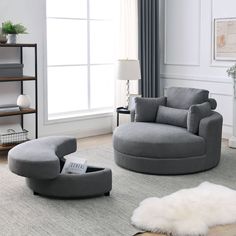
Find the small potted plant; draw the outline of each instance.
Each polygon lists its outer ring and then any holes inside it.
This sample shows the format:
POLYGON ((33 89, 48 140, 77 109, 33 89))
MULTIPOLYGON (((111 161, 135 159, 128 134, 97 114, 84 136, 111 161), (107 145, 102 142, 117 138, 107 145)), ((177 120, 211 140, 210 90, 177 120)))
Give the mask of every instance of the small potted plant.
POLYGON ((236 64, 235 64, 232 66, 228 69, 227 68, 227 72, 228 76, 232 78, 233 79, 234 87, 234 96, 236 99, 236 64))
POLYGON ((10 21, 5 21, 7 22, 2 23, 2 32, 8 36, 8 43, 13 44, 17 43, 16 42, 16 39, 18 34, 26 34, 27 29, 21 24, 14 24, 10 21))
POLYGON ((226 73, 227 71, 228 76, 234 79, 236 79, 236 64, 235 64, 228 69, 227 69, 226 73))

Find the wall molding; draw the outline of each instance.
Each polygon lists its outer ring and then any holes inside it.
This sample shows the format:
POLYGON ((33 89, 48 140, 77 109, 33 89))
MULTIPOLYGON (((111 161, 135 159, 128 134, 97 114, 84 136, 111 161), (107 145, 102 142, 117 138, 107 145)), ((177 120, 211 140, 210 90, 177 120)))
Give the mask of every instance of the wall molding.
MULTIPOLYGON (((212 97, 212 95, 221 96, 228 97, 232 97, 233 95, 222 93, 214 92, 210 92, 209 95, 209 97, 212 97)), ((233 127, 233 124, 229 123, 227 123, 223 122, 223 126, 232 127, 233 127)))
POLYGON ((210 94, 209 92, 210 98, 211 96, 212 95, 221 96, 232 97, 233 95, 222 93, 211 92, 210 94))
POLYGON ((201 42, 201 0, 198 0, 199 9, 198 16, 199 19, 198 20, 199 35, 198 38, 198 63, 172 63, 168 62, 167 55, 166 50, 167 52, 166 38, 167 38, 166 34, 167 30, 167 5, 165 0, 164 3, 164 58, 163 63, 164 65, 181 66, 199 67, 200 65, 200 60, 201 54, 200 56, 201 42))
POLYGON ((225 81, 227 80, 223 77, 213 76, 202 76, 190 75, 172 74, 162 74, 159 76, 163 79, 168 80, 184 80, 200 82, 209 83, 219 83, 228 84, 232 84, 232 82, 230 81, 225 81))

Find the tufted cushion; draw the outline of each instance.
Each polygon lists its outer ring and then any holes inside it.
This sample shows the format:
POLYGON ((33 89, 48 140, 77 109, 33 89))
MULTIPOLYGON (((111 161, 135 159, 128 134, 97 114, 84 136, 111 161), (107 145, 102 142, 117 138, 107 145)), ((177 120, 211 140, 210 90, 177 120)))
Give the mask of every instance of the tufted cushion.
POLYGON ((159 106, 158 112, 157 113, 156 122, 159 123, 167 124, 181 127, 186 128, 187 128, 187 117, 188 111, 183 109, 177 109, 163 106, 159 106))
POLYGON ((196 104, 200 104, 204 102, 208 101, 208 99, 209 91, 201 89, 189 88, 176 87, 172 87, 167 89, 167 106, 169 107, 181 109, 189 109, 190 106, 196 104))
POLYGON ((199 129, 199 124, 202 118, 206 117, 210 115, 211 115, 212 111, 211 110, 211 106, 209 102, 205 102, 205 103, 194 105, 191 106, 188 112, 187 121, 187 127, 188 131, 192 133, 197 134, 199 129))
POLYGON ((25 177, 39 179, 52 179, 57 177, 60 173, 60 160, 66 155, 76 151, 76 139, 69 137, 53 136, 55 137, 49 137, 37 139, 18 145, 9 151, 8 156, 8 163, 10 170, 14 173, 25 177))
POLYGON ((135 100, 135 111, 136 121, 139 122, 155 122, 156 118, 157 111, 159 106, 161 105, 165 105, 166 103, 166 99, 165 97, 153 98, 144 98, 136 97, 135 100))

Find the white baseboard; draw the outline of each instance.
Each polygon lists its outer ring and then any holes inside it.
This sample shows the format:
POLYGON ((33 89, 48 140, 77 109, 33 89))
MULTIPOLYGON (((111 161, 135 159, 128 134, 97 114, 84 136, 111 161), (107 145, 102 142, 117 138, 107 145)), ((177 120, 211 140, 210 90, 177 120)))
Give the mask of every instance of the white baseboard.
POLYGON ((83 131, 79 130, 59 132, 53 132, 40 134, 40 137, 51 136, 61 136, 59 135, 68 136, 72 136, 76 138, 84 138, 88 137, 101 135, 108 134, 112 133, 112 129, 110 128, 104 128, 102 129, 84 130, 83 131))

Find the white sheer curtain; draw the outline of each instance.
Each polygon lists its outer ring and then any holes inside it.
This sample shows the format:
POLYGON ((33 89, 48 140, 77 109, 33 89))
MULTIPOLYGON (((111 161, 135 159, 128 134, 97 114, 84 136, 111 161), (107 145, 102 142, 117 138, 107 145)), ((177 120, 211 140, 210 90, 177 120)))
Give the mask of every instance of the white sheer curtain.
MULTIPOLYGON (((117 36, 117 59, 138 59, 138 11, 137 0, 118 0, 118 4, 117 29, 118 29, 117 36)), ((115 92, 115 107, 124 106, 126 105, 126 81, 116 80, 115 85, 116 85, 115 92)), ((130 81, 130 94, 138 94, 138 81, 130 81)))

